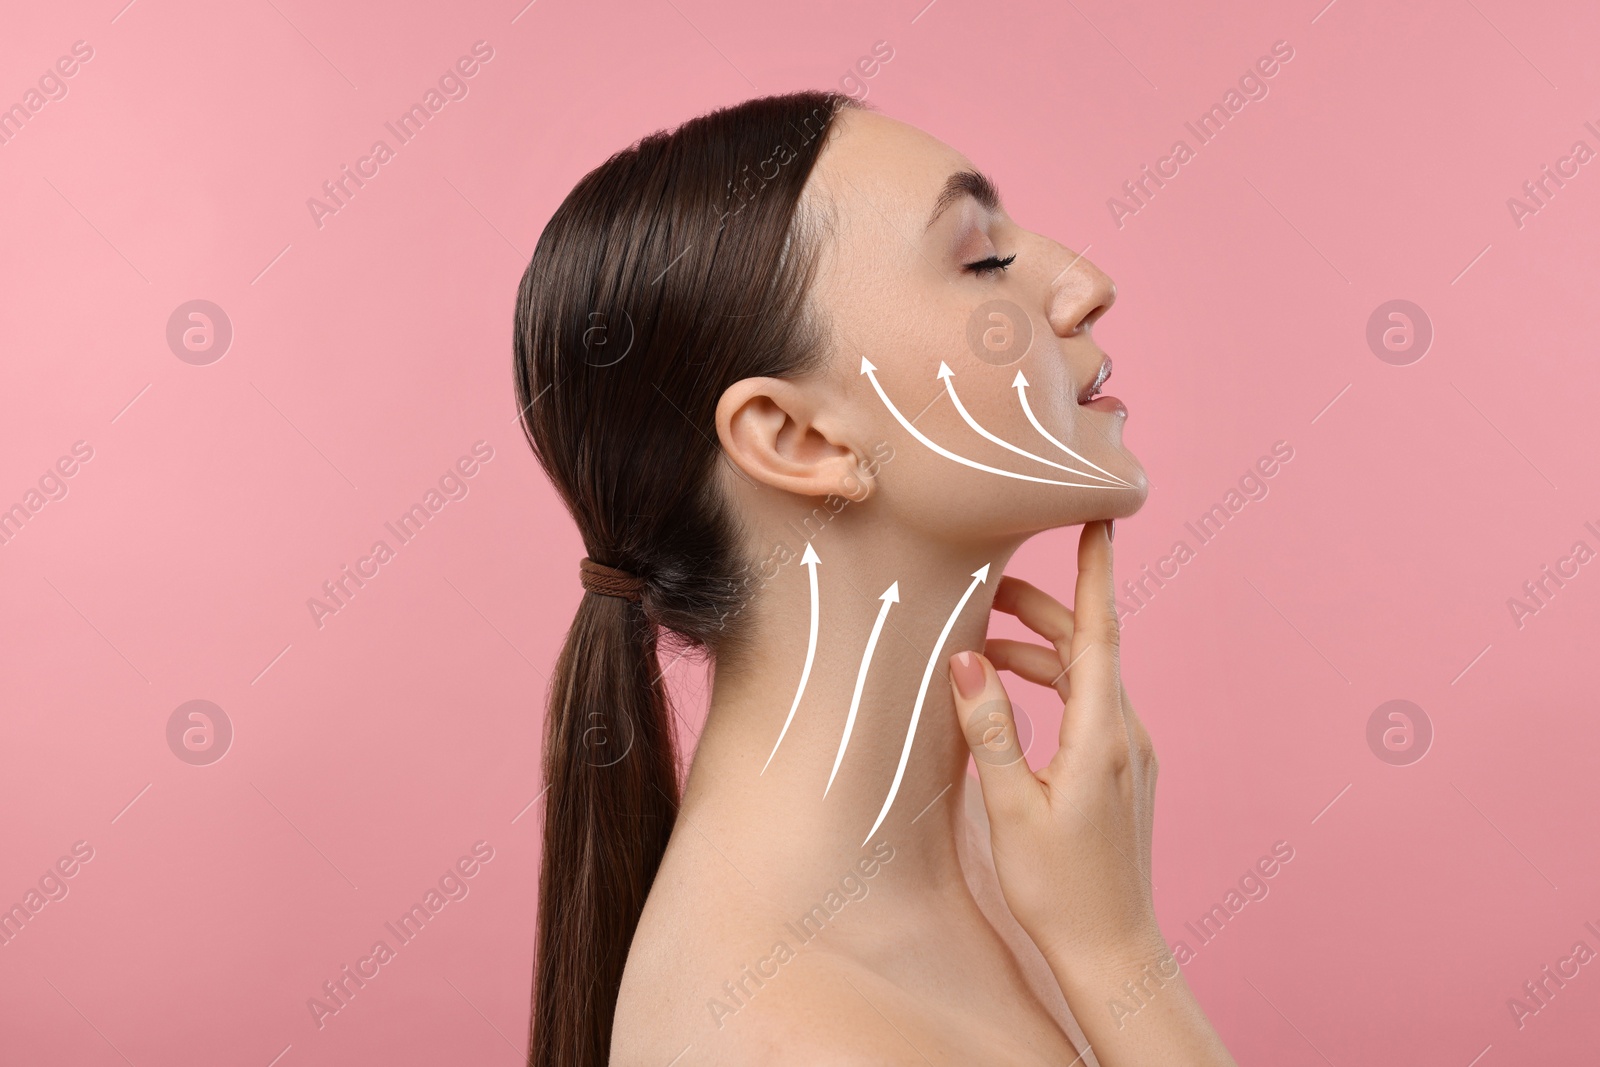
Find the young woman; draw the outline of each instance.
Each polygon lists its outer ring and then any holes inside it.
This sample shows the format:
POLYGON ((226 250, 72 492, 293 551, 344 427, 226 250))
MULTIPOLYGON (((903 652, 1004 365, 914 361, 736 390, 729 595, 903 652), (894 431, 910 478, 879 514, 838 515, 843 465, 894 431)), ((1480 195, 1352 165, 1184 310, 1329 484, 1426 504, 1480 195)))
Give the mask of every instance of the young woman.
POLYGON ((1090 329, 1114 301, 1113 283, 1088 260, 1011 220, 992 185, 961 154, 925 133, 831 94, 801 93, 748 101, 643 139, 585 176, 548 222, 521 284, 515 322, 516 384, 531 445, 576 520, 589 556, 578 566, 585 591, 552 679, 544 760, 546 807, 530 1057, 531 1065, 852 1064, 1232 1064, 1172 960, 1154 917, 1149 872, 1156 759, 1119 677, 1110 521, 1142 506, 1147 480, 1122 441, 1124 405, 1099 392, 1111 370, 1090 329), (662 676, 672 645, 703 650, 715 667, 709 713, 680 793, 673 713, 662 676), (1073 607, 1001 572, 1017 547, 1038 532, 1081 523, 1073 607), (998 670, 1057 690, 1066 708, 1052 759, 1030 771, 998 670), (1016 615, 1043 643, 984 639, 990 610, 1016 615), (967 788, 972 756, 982 788, 967 788))

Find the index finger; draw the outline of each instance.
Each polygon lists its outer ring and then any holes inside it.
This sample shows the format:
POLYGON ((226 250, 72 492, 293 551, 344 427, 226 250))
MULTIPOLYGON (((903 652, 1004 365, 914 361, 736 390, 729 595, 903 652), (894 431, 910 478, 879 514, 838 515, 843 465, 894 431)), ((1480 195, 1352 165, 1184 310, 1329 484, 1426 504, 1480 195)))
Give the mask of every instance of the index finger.
POLYGON ((1068 667, 1071 681, 1070 694, 1063 717, 1061 743, 1065 747, 1086 741, 1127 745, 1127 730, 1121 706, 1120 657, 1120 630, 1117 618, 1113 580, 1113 559, 1108 520, 1085 523, 1080 536, 1073 611, 1074 623, 1068 667))

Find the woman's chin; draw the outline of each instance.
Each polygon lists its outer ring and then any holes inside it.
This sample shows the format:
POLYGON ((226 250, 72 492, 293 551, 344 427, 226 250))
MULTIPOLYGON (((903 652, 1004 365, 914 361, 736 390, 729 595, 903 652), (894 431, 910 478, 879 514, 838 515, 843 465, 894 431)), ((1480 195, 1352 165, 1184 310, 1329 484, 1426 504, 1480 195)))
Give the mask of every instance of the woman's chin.
POLYGON ((1108 490, 1104 495, 1104 499, 1098 502, 1097 512, 1084 521, 1125 518, 1134 515, 1144 506, 1149 494, 1149 482, 1144 470, 1135 461, 1130 472, 1124 471, 1118 475, 1131 484, 1108 490))
POLYGON ((1128 490, 1126 493, 1127 505, 1111 517, 1116 518, 1123 518, 1131 516, 1141 510, 1148 497, 1148 483, 1141 474, 1140 478, 1136 480, 1134 488, 1128 490))
POLYGON ((1128 478, 1132 485, 1109 492, 1101 507, 1104 513, 1094 515, 1090 521, 1094 519, 1113 519, 1126 518, 1135 514, 1142 508, 1148 497, 1148 483, 1141 470, 1136 477, 1132 476, 1128 478))
POLYGON ((1092 515, 1090 520, 1102 518, 1107 519, 1129 517, 1142 508, 1149 495, 1149 481, 1143 466, 1133 454, 1124 448, 1119 447, 1114 457, 1104 462, 1106 466, 1099 468, 1126 484, 1105 491, 1103 501, 1099 501, 1095 510, 1105 513, 1092 515))

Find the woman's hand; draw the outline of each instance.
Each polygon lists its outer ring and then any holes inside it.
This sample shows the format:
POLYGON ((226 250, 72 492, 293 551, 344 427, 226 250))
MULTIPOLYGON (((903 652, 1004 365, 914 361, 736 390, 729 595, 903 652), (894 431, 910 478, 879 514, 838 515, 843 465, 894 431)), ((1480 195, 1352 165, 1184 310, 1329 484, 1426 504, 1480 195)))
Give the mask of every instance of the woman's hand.
POLYGON ((1000 883, 1013 914, 1043 952, 1086 961, 1154 952, 1163 946, 1154 914, 1150 876, 1153 811, 1157 766, 1149 735, 1131 707, 1121 683, 1108 522, 1085 524, 1078 551, 1079 570, 1073 611, 1028 582, 1003 577, 993 607, 1016 617, 1054 647, 997 639, 987 642, 988 661, 972 652, 958 653, 950 663, 957 710, 976 763, 990 820, 993 857, 1000 883), (1037 774, 1030 769, 1019 747, 1012 709, 996 670, 1008 670, 1029 681, 1054 688, 1065 702, 1057 753, 1037 774))
POLYGON ((1086 523, 1080 536, 1076 590, 1072 610, 1029 583, 1002 577, 993 607, 1015 616, 1054 647, 1000 639, 987 641, 986 657, 963 651, 949 661, 956 709, 976 762, 989 819, 993 859, 1001 888, 1010 910, 1045 956, 1102 1063, 1150 1062, 1151 1055, 1188 1054, 1183 1062, 1233 1063, 1182 980, 1155 919, 1150 871, 1157 764, 1149 736, 1121 683, 1109 522, 1086 523), (1057 752, 1043 769, 1033 773, 1020 750, 1012 709, 996 669, 1054 688, 1065 702, 1057 752), (1144 992, 1135 998, 1123 990, 1125 981, 1144 992))

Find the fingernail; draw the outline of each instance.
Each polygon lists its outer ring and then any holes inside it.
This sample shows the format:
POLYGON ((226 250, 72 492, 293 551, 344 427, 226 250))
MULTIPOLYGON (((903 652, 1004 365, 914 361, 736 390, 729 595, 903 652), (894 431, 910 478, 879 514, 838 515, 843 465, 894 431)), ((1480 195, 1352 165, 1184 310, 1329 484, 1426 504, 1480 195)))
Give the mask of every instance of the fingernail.
POLYGON ((1115 527, 1116 524, 1114 519, 1110 521, 1108 528, 1108 541, 1114 541, 1115 527))
POLYGON ((986 684, 984 668, 978 657, 969 651, 964 651, 951 658, 951 674, 959 694, 966 699, 973 699, 981 694, 986 684))

